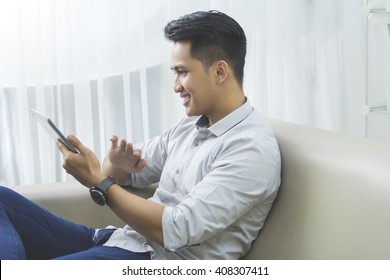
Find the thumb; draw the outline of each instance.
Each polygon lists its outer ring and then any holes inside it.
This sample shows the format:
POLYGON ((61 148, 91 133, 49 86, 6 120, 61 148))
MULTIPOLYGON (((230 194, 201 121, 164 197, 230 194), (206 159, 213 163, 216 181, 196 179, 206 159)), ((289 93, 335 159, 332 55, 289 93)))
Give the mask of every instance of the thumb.
POLYGON ((80 141, 77 137, 73 135, 69 135, 67 138, 67 139, 80 153, 84 153, 86 150, 86 148, 80 141))

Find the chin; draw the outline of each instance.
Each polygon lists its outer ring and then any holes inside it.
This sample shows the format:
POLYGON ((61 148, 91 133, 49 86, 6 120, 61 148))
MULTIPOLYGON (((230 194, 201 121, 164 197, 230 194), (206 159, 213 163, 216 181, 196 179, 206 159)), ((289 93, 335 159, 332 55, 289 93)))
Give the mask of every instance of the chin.
POLYGON ((186 110, 186 114, 188 117, 192 117, 202 115, 189 110, 186 110))
POLYGON ((186 115, 190 117, 199 116, 203 115, 203 113, 201 111, 197 110, 193 107, 189 106, 187 106, 186 108, 185 106, 185 111, 186 115))
POLYGON ((187 111, 185 112, 188 117, 192 117, 196 115, 191 112, 187 111))

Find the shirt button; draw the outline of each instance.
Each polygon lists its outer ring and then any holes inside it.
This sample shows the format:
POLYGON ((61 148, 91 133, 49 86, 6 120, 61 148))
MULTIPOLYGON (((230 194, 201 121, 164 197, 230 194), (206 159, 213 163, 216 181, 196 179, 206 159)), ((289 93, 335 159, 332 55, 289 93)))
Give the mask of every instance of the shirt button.
POLYGON ((180 170, 178 169, 174 172, 177 174, 181 173, 180 172, 180 170))
POLYGON ((199 146, 199 142, 197 141, 195 141, 194 144, 195 147, 199 146))

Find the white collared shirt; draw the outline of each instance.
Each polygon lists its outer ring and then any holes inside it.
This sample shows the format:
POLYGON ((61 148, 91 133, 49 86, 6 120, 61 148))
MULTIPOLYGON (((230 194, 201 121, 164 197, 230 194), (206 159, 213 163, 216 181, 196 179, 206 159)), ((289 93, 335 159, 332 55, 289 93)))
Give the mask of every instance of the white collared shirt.
POLYGON ((187 117, 177 125, 149 141, 135 146, 143 151, 143 157, 148 160, 148 165, 142 173, 131 174, 132 187, 147 186, 152 183, 159 182, 159 186, 151 200, 165 206, 162 219, 165 248, 147 240, 128 226, 115 231, 105 245, 123 248, 136 252, 150 251, 153 259, 237 259, 245 255, 262 227, 275 198, 280 184, 281 161, 277 142, 269 126, 265 123, 247 100, 244 105, 210 127, 207 127, 208 121, 207 117, 187 117))

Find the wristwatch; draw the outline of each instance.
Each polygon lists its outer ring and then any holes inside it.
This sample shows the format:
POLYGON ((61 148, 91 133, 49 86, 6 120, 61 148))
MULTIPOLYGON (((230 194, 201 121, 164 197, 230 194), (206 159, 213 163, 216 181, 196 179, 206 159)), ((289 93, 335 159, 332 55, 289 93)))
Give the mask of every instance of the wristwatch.
POLYGON ((107 202, 108 201, 107 194, 108 189, 114 184, 116 184, 116 183, 115 179, 109 176, 103 180, 100 184, 90 189, 90 194, 93 200, 99 205, 104 206, 107 202))

